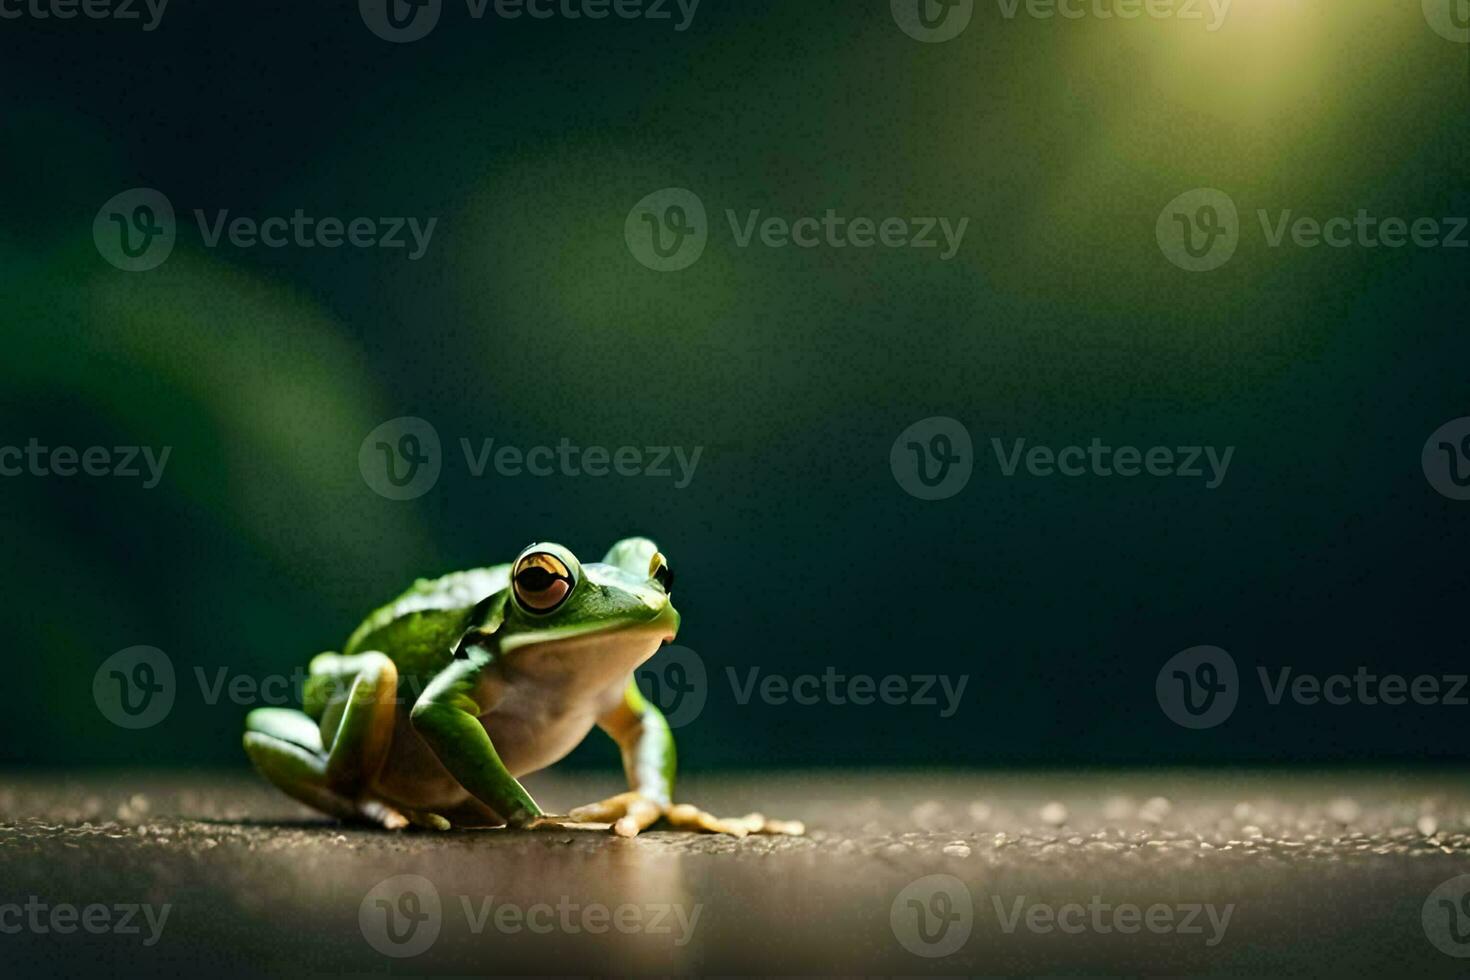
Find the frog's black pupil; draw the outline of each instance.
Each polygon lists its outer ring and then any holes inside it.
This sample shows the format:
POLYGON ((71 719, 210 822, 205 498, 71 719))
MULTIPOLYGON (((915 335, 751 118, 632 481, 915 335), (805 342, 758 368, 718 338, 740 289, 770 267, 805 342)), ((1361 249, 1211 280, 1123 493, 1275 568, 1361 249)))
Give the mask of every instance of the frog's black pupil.
POLYGON ((537 592, 547 590, 557 577, 547 570, 538 566, 532 566, 521 571, 516 578, 518 584, 530 591, 537 592))
POLYGON ((659 582, 666 592, 671 591, 673 578, 672 570, 666 565, 661 565, 654 574, 654 579, 659 582))

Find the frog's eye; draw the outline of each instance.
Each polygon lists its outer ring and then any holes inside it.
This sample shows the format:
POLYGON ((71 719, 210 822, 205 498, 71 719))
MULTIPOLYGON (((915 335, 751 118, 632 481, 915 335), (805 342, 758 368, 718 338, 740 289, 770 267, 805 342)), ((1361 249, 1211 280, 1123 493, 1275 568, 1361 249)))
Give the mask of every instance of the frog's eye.
POLYGON ((655 552, 650 561, 649 577, 658 582, 666 593, 671 593, 673 578, 673 573, 664 555, 660 552, 655 552))
POLYGON ((546 613, 555 609, 567 598, 576 583, 567 565, 555 555, 547 552, 534 552, 521 557, 514 570, 512 581, 515 596, 522 606, 533 612, 546 613))

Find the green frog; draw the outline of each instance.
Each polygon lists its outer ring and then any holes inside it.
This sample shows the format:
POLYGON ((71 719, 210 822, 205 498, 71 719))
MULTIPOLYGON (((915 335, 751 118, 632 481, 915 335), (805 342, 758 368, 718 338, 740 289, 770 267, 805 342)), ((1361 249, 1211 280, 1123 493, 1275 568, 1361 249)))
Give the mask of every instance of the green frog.
POLYGON ((338 653, 321 653, 310 662, 301 711, 272 707, 250 711, 243 746, 258 771, 287 794, 327 814, 393 829, 503 826, 534 830, 581 824, 606 824, 619 836, 631 837, 661 821, 675 828, 734 835, 805 832, 799 822, 767 819, 758 813, 723 819, 688 803, 673 803, 676 752, 669 726, 658 708, 641 695, 632 673, 677 634, 681 620, 671 600, 673 573, 654 542, 638 536, 617 542, 600 563, 584 563, 558 543, 535 543, 524 549, 514 562, 422 580, 365 619, 338 653), (620 746, 629 791, 560 815, 545 814, 517 779, 559 761, 597 725, 620 746))

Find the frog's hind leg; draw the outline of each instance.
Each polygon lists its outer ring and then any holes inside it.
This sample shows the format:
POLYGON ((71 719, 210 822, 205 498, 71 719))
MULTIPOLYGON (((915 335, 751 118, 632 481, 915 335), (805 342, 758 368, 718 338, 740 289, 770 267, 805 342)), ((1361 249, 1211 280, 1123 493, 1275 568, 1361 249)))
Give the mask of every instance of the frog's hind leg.
POLYGON ((313 659, 309 669, 313 678, 331 678, 334 687, 347 689, 338 718, 334 710, 323 720, 322 737, 330 737, 331 745, 326 750, 325 775, 328 785, 340 792, 359 794, 382 768, 392 741, 398 698, 398 674, 394 662, 382 652, 368 652, 354 655, 322 654, 313 659))
POLYGON ((384 762, 393 737, 399 675, 391 659, 381 653, 373 652, 349 656, 322 654, 311 663, 312 680, 327 682, 308 685, 307 708, 318 716, 325 715, 320 726, 310 715, 289 709, 263 708, 251 712, 246 721, 245 748, 258 770, 285 793, 320 810, 343 819, 366 819, 389 829, 402 829, 410 820, 393 807, 369 797, 365 790, 384 762), (346 691, 345 696, 331 697, 333 691, 346 691), (324 745, 323 737, 330 738, 330 747, 324 745))
POLYGON ((269 781, 288 795, 318 810, 343 819, 349 819, 360 816, 359 808, 347 797, 330 789, 326 779, 326 761, 317 724, 304 714, 295 710, 278 708, 260 708, 250 712, 246 719, 244 747, 256 769, 269 781))

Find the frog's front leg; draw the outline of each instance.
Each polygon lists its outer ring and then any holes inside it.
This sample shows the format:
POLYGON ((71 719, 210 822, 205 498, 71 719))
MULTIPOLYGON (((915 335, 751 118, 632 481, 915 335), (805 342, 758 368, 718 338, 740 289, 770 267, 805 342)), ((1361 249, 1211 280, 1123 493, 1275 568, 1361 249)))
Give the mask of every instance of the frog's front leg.
POLYGON ((416 702, 410 716, 412 724, 445 767, 467 792, 496 813, 511 827, 532 829, 548 821, 547 816, 504 765, 479 718, 487 708, 474 700, 481 676, 489 661, 483 653, 472 650, 467 659, 456 660, 437 675, 416 702))
POLYGON ((618 705, 599 719, 598 725, 619 745, 631 791, 570 811, 571 820, 595 822, 613 822, 613 831, 623 837, 633 837, 664 817, 672 827, 743 837, 750 833, 801 835, 805 830, 800 821, 775 821, 756 814, 735 818, 720 818, 689 804, 672 804, 676 752, 670 728, 659 709, 644 698, 631 678, 618 705))

